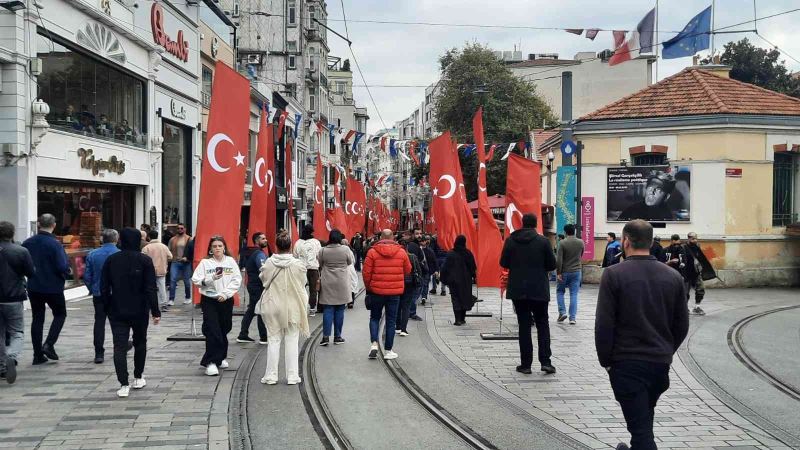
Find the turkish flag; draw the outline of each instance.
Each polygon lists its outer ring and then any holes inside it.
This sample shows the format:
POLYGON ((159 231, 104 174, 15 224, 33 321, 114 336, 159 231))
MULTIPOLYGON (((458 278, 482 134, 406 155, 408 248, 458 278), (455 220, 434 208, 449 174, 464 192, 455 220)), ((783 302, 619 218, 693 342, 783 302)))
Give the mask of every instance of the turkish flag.
POLYGON ((468 204, 466 192, 458 152, 457 144, 454 141, 452 144, 455 157, 454 163, 457 183, 459 188, 456 203, 457 219, 458 217, 460 234, 464 235, 467 240, 467 247, 474 252, 476 248, 476 236, 475 221, 473 217, 472 211, 468 204))
POLYGON ((325 205, 325 200, 323 181, 323 168, 321 154, 318 151, 314 189, 313 217, 314 233, 316 238, 321 239, 327 235, 325 205))
POLYGON ((438 242, 441 247, 447 250, 451 250, 456 237, 462 233, 462 217, 461 196, 458 182, 460 175, 458 158, 448 130, 441 135, 429 142, 430 154, 430 178, 432 190, 432 206, 431 210, 437 222, 438 234, 438 242))
POLYGON ((397 232, 400 222, 400 211, 398 210, 393 210, 391 214, 392 221, 391 224, 391 228, 393 232, 397 232))
MULTIPOLYGON (((330 229, 337 229, 344 234, 348 232, 349 224, 346 217, 340 202, 341 196, 339 186, 339 179, 340 175, 336 170, 334 186, 334 208, 330 216, 330 229)), ((325 235, 325 239, 329 238, 325 235)))
POLYGON ((250 215, 248 229, 250 236, 257 232, 264 232, 270 243, 274 242, 276 235, 276 193, 274 184, 275 163, 273 129, 272 124, 267 122, 267 111, 263 109, 261 115, 256 157, 253 175, 253 187, 251 199, 250 215))
POLYGON ((345 232, 348 238, 352 238, 357 233, 363 233, 364 229, 365 217, 364 213, 366 205, 366 197, 363 185, 358 180, 351 176, 347 177, 347 185, 345 207, 345 212, 347 216, 348 228, 345 232))
POLYGON ((294 217, 293 200, 294 196, 293 191, 293 174, 292 151, 292 140, 287 138, 285 146, 285 168, 286 184, 288 203, 288 230, 293 245, 299 237, 296 223, 294 217))
POLYGON ((500 287, 501 268, 499 264, 503 243, 499 228, 496 223, 489 207, 486 184, 486 157, 484 147, 484 140, 482 118, 482 108, 479 108, 473 118, 473 131, 475 143, 477 147, 478 171, 478 223, 477 230, 481 238, 477 239, 475 252, 477 269, 477 287, 500 287))
MULTIPOLYGON (((249 118, 250 86, 249 81, 224 63, 217 61, 215 68, 215 76, 213 82, 210 114, 208 123, 206 151, 202 165, 198 212, 198 221, 195 236, 197 250, 194 254, 194 267, 205 255, 208 244, 212 236, 221 235, 226 240, 228 249, 235 259, 238 254, 240 212, 244 196, 244 188, 249 139, 249 118)), ((199 304, 201 296, 195 291, 194 302, 199 304)))
POLYGON ((508 159, 506 197, 505 227, 507 236, 514 231, 521 228, 522 214, 533 213, 538 217, 537 230, 542 233, 543 227, 541 215, 541 164, 512 153, 508 159))
POLYGON ((279 111, 279 119, 278 130, 277 141, 281 141, 282 138, 284 133, 285 122, 289 113, 286 111, 279 111))

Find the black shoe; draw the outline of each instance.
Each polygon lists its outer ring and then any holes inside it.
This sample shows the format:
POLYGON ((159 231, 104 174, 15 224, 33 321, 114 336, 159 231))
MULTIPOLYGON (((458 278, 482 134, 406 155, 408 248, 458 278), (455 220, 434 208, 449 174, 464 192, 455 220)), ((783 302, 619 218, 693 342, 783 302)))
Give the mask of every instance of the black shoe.
POLYGON ((341 337, 334 337, 333 343, 336 345, 343 344, 345 343, 345 340, 341 337))
POLYGON ((434 289, 433 289, 429 291, 429 294, 434 294, 434 295, 436 294, 436 290, 434 289))
POLYGON ((260 338, 258 343, 261 345, 268 345, 268 339, 267 337, 263 337, 261 338, 260 338))
POLYGON ((52 345, 48 344, 44 344, 42 348, 42 352, 44 356, 51 360, 59 360, 59 358, 54 349, 52 345))
POLYGON ((96 364, 100 364, 104 362, 104 355, 100 354, 97 354, 94 359, 94 363, 96 364))
POLYGON ((552 374, 556 373, 556 369, 554 366, 550 365, 542 365, 540 370, 548 374, 552 374))
POLYGON ((557 321, 560 322, 566 321, 565 320, 569 317, 565 314, 560 314, 558 317, 557 321))
POLYGON ((6 368, 5 377, 8 384, 13 384, 17 377, 16 365, 16 361, 11 357, 6 357, 6 368))
POLYGON ((446 291, 442 291, 440 294, 441 296, 445 296, 447 295, 446 291))
POLYGON ((131 340, 129 340, 127 346, 127 351, 131 351, 129 350, 133 349, 133 341, 131 340))
POLYGON ((426 298, 422 298, 420 301, 421 306, 422 305, 425 305, 427 301, 427 299, 426 298))
POLYGON ((39 355, 41 356, 34 356, 34 358, 32 364, 33 365, 40 365, 48 362, 49 360, 43 355, 39 355))
POLYGON ((323 346, 328 346, 329 344, 329 337, 325 336, 321 338, 320 345, 323 346))
POLYGON ((460 321, 456 321, 452 324, 455 326, 461 326, 465 323, 460 321))
POLYGON ((516 367, 516 371, 520 373, 527 374, 532 374, 532 371, 530 367, 527 367, 520 365, 516 367))
POLYGON ((354 307, 354 303, 350 302, 352 303, 348 303, 347 306, 348 309, 353 309, 354 307))
POLYGON ((423 319, 419 316, 415 314, 409 318, 416 321, 422 321, 423 319))
POLYGON ((241 335, 236 338, 236 342, 239 343, 253 343, 256 341, 255 340, 247 336, 241 336, 241 335))
POLYGON ((630 450, 630 447, 626 444, 622 443, 620 443, 616 445, 616 450, 630 450))

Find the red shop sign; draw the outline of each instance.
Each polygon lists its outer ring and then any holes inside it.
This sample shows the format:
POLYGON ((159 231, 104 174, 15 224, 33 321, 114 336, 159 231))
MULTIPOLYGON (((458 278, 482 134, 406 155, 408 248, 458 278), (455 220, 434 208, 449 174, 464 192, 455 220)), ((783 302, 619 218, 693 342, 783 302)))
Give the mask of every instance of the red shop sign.
POLYGON ((154 41, 169 53, 186 62, 188 61, 189 53, 189 42, 184 40, 183 31, 179 30, 177 36, 177 40, 173 41, 167 34, 164 29, 164 13, 160 4, 154 3, 151 9, 151 24, 154 41))

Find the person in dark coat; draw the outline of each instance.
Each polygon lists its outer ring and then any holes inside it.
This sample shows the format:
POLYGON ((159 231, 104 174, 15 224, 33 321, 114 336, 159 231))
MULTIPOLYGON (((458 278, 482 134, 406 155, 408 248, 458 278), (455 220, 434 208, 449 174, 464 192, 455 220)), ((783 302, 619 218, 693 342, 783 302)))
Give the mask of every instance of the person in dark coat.
POLYGON ((435 280, 439 272, 439 268, 435 253, 431 247, 431 239, 428 235, 422 238, 421 247, 424 254, 427 266, 427 271, 423 281, 423 285, 420 290, 421 297, 420 301, 423 305, 427 303, 427 298, 429 293, 428 288, 432 279, 435 280))
POLYGON ((693 314, 702 315, 706 314, 700 306, 705 294, 704 281, 710 280, 717 277, 715 270, 703 252, 698 243, 697 233, 691 231, 687 237, 687 241, 684 247, 685 254, 687 258, 687 263, 685 273, 687 303, 690 296, 690 289, 695 289, 695 306, 691 311, 693 314))
MULTIPOLYGON (((440 270, 443 266, 447 255, 447 253, 438 243, 437 237, 434 235, 431 247, 435 255, 437 264, 440 270)), ((434 281, 432 290, 428 293, 432 294, 436 294, 437 285, 439 284, 439 277, 435 276, 433 279, 434 281)), ((446 285, 443 283, 441 283, 441 291, 440 295, 445 297, 446 293, 446 285)))
POLYGON ((538 357, 542 371, 552 375, 556 370, 551 363, 550 332, 548 318, 548 303, 550 299, 550 288, 548 274, 556 268, 556 259, 549 241, 536 231, 537 217, 533 214, 524 214, 522 220, 522 229, 513 232, 505 241, 500 261, 501 266, 509 271, 506 298, 513 301, 518 320, 521 363, 515 370, 530 375, 533 355, 531 332, 531 318, 536 325, 538 346, 538 357))
POLYGON ((236 340, 239 343, 252 343, 256 341, 249 337, 249 329, 252 322, 253 318, 257 318, 257 326, 259 333, 259 343, 263 345, 267 345, 267 330, 261 315, 255 315, 255 307, 262 295, 264 287, 262 282, 259 277, 261 268, 271 255, 267 238, 263 232, 255 232, 252 237, 254 247, 249 247, 246 252, 241 251, 240 267, 245 269, 247 276, 247 280, 246 287, 249 299, 246 311, 242 319, 240 332, 236 340))
POLYGON ((448 253, 443 266, 440 271, 442 282, 447 285, 450 289, 452 304, 455 317, 454 325, 459 326, 464 325, 467 311, 471 310, 475 302, 472 292, 472 285, 476 275, 476 265, 474 257, 470 250, 466 248, 466 237, 460 234, 455 240, 453 250, 448 253))
POLYGON ((659 262, 666 263, 666 256, 663 248, 660 242, 660 237, 656 236, 653 238, 653 242, 650 249, 650 255, 655 257, 659 262))
POLYGON ((130 390, 127 365, 128 339, 132 332, 134 355, 134 372, 133 389, 143 389, 146 384, 143 374, 146 358, 146 338, 149 316, 152 315, 154 325, 159 325, 161 314, 158 302, 155 269, 151 258, 140 251, 141 234, 134 228, 125 228, 120 234, 120 243, 121 251, 108 256, 102 268, 100 291, 111 326, 113 341, 115 370, 121 386, 117 393, 119 397, 127 397, 130 390))

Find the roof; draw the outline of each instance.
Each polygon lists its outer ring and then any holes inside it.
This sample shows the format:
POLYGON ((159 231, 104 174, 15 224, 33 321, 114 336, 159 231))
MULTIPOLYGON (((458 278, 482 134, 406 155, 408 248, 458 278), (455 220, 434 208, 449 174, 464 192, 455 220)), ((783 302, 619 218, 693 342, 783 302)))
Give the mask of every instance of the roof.
POLYGON ((695 68, 689 68, 646 88, 599 109, 582 117, 578 121, 587 121, 617 119, 630 119, 719 114, 761 115, 784 116, 800 116, 800 99, 795 98, 746 83, 716 75, 709 71, 695 68))
POLYGON ((511 69, 518 68, 537 67, 542 66, 567 65, 573 65, 580 64, 580 61, 576 60, 556 59, 536 59, 532 60, 527 60, 519 62, 511 63, 506 66, 511 69))
POLYGON ((561 132, 560 127, 559 129, 543 130, 544 131, 534 132, 534 147, 537 152, 544 151, 547 147, 544 147, 545 144, 555 136, 560 136, 561 132))
MULTIPOLYGON (((489 208, 505 208, 505 195, 500 194, 496 194, 488 197, 488 202, 489 208)), ((478 206, 478 200, 474 200, 467 205, 473 210, 477 210, 478 206)))

